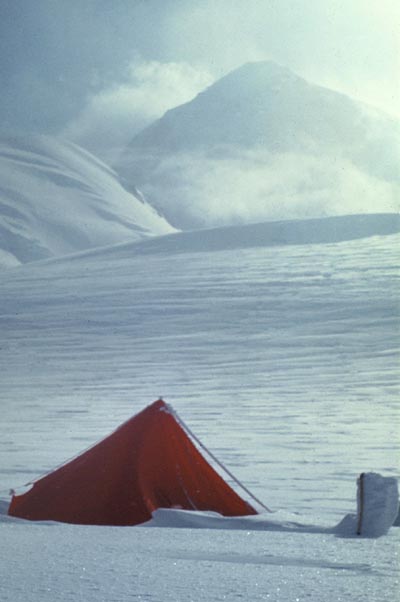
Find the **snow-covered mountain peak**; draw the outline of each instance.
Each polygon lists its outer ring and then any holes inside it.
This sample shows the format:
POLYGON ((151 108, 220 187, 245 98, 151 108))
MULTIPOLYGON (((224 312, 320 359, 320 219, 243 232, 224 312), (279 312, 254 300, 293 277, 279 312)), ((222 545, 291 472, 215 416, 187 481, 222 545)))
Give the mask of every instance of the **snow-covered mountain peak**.
POLYGON ((354 133, 360 110, 356 102, 345 95, 311 84, 288 69, 270 61, 245 64, 229 73, 197 95, 192 101, 170 110, 159 120, 138 134, 132 142, 132 148, 138 147, 177 150, 199 148, 206 148, 210 145, 238 145, 250 148, 260 145, 273 151, 305 150, 306 139, 322 141, 327 145, 348 143, 354 133))
POLYGON ((246 64, 220 79, 187 103, 171 110, 135 137, 117 165, 118 171, 137 184, 152 204, 162 210, 172 224, 182 229, 220 226, 261 221, 331 216, 340 214, 394 212, 398 210, 399 187, 400 125, 398 121, 345 95, 308 82, 288 69, 272 62, 246 64))
POLYGON ((265 92, 267 86, 270 87, 277 85, 305 81, 287 67, 271 61, 261 61, 259 62, 249 62, 230 72, 224 76, 207 89, 215 92, 222 93, 225 91, 231 93, 232 89, 237 94, 245 94, 248 89, 253 90, 258 88, 265 92))

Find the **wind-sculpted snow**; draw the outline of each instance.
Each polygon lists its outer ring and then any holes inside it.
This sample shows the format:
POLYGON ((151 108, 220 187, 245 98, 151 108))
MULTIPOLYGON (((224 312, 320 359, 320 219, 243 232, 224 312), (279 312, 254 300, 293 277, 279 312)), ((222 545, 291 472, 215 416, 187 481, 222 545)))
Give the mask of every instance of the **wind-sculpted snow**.
POLYGON ((173 228, 146 203, 135 189, 131 195, 118 181, 115 173, 100 161, 79 147, 50 137, 29 137, 4 138, 0 140, 0 266, 7 267, 35 260, 126 240, 140 240, 150 236, 172 232, 173 228))
POLYGON ((206 443, 243 476, 269 506, 333 513, 338 520, 346 513, 346 500, 354 498, 353 485, 356 474, 369 469, 397 474, 399 441, 396 426, 398 371, 398 234, 333 244, 260 247, 216 251, 168 253, 139 253, 140 245, 125 245, 47 263, 38 263, 3 272, 0 285, 2 408, 1 444, 6 451, 0 489, 23 483, 80 451, 160 395, 172 403, 201 439, 206 434, 206 443), (49 420, 53 428, 45 440, 32 434, 31 418, 49 420), (36 452, 31 462, 8 441, 23 441, 26 433, 36 452), (290 486, 290 500, 284 493, 292 478, 296 486, 290 486))
POLYGON ((214 250, 210 242, 200 249, 200 233, 186 234, 179 251, 140 253, 143 242, 4 270, 0 279, 1 377, 0 463, 0 496, 7 501, 7 491, 31 481, 96 442, 160 395, 170 402, 200 440, 265 504, 286 514, 287 529, 183 528, 142 527, 121 529, 38 524, 6 519, 0 523, 0 539, 5 553, 0 566, 0 599, 7 601, 57 602, 71 599, 175 601, 218 602, 222 600, 282 600, 395 602, 398 590, 398 528, 377 540, 345 538, 324 530, 355 510, 355 481, 360 472, 372 470, 391 477, 399 477, 400 443, 398 429, 398 262, 399 234, 383 235, 387 217, 376 217, 383 230, 368 238, 325 244, 268 245, 214 250), (296 525, 321 526, 320 532, 301 530, 296 525))

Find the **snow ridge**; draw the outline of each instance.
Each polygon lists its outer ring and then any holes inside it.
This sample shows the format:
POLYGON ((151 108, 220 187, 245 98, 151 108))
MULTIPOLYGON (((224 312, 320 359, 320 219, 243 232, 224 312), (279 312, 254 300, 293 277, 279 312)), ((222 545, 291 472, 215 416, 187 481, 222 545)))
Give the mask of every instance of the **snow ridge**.
POLYGON ((0 266, 7 267, 36 260, 127 240, 136 240, 175 231, 170 225, 132 189, 132 194, 122 187, 114 171, 88 152, 71 143, 47 136, 16 137, 0 138, 0 266))

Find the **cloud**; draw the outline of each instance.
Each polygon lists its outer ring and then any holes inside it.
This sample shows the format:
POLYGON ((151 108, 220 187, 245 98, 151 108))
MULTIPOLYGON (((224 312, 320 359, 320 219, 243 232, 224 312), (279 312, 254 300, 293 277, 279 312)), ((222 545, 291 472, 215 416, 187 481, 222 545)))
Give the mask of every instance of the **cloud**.
POLYGON ((173 225, 182 228, 195 228, 283 219, 295 219, 359 213, 393 212, 399 210, 399 187, 366 174, 344 158, 339 158, 335 155, 322 157, 295 153, 281 153, 277 154, 255 149, 250 151, 232 152, 229 157, 224 148, 225 158, 217 158, 218 152, 212 157, 196 153, 184 153, 164 159, 152 173, 148 182, 142 186, 142 191, 166 216, 173 225))
POLYGON ((66 2, 62 0, 1 0, 0 5, 0 28, 1 128, 32 130, 53 133, 74 123, 73 136, 89 141, 98 125, 100 142, 106 142, 108 128, 102 122, 101 115, 108 115, 122 133, 124 120, 117 113, 126 113, 124 103, 135 80, 130 81, 126 67, 133 57, 139 56, 150 63, 201 65, 217 78, 248 61, 271 59, 289 67, 312 82, 330 86, 396 114, 400 108, 398 78, 400 54, 398 28, 400 6, 397 0, 304 0, 245 0, 233 2, 229 0, 148 0, 144 1, 120 0, 91 0, 66 2))
POLYGON ((112 160, 118 151, 128 143, 138 131, 160 117, 169 109, 188 101, 213 81, 212 76, 204 69, 196 68, 185 63, 164 63, 156 61, 141 61, 137 60, 128 65, 123 83, 108 87, 89 97, 83 110, 61 132, 63 136, 79 144, 105 159, 112 160))

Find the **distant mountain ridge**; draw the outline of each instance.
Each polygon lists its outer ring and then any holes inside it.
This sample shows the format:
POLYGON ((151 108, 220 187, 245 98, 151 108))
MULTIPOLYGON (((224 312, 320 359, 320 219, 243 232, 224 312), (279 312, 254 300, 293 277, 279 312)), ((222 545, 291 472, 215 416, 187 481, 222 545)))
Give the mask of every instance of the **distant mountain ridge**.
POLYGON ((92 155, 76 145, 47 136, 18 136, 0 138, 0 266, 10 266, 128 240, 140 240, 152 236, 175 231, 154 209, 144 202, 139 193, 132 188, 133 195, 123 188, 114 171, 92 155))
MULTIPOLYGON (((358 187, 370 189, 370 179, 379 187, 378 196, 397 196, 392 188, 399 185, 400 125, 397 120, 337 92, 309 83, 286 68, 271 62, 247 63, 225 76, 196 96, 192 101, 168 111, 164 116, 135 136, 117 166, 119 171, 142 187, 149 198, 180 226, 219 225, 217 220, 202 223, 201 198, 215 190, 227 207, 232 206, 234 193, 229 188, 229 168, 233 167, 233 178, 239 167, 245 172, 263 163, 266 169, 264 191, 257 195, 265 207, 263 218, 276 217, 268 214, 268 204, 278 202, 278 196, 270 193, 270 180, 278 173, 283 181, 293 178, 293 164, 299 157, 308 159, 307 177, 297 174, 297 182, 290 182, 290 195, 283 189, 279 195, 283 202, 308 187, 311 196, 320 194, 320 202, 328 207, 324 214, 331 214, 327 192, 328 184, 316 172, 321 160, 326 161, 331 172, 327 178, 336 182, 343 171, 355 171, 350 175, 355 180, 365 177, 367 181, 358 187), (208 172, 208 183, 193 182, 194 176, 203 179, 201 161, 208 172), (179 209, 192 218, 183 224, 179 222, 179 209), (223 168, 224 175, 219 174, 218 185, 214 187, 210 179, 223 168), (198 194, 188 194, 189 185, 197 186, 198 194), (226 181, 226 195, 220 183, 222 176, 226 181), (249 153, 256 153, 257 157, 249 157, 249 153), (177 199, 175 205, 170 197, 177 199)), ((246 218, 246 210, 241 208, 230 216, 227 223, 255 220, 246 218)), ((393 210, 391 206, 379 207, 378 200, 376 211, 393 210)), ((278 215, 279 218, 308 217, 296 215, 278 215)), ((247 209, 251 208, 253 200, 249 198, 247 209)), ((210 210, 205 202, 204 213, 210 210)), ((264 175, 258 170, 259 181, 264 175)), ((325 164, 320 171, 327 173, 325 164)), ((272 192, 278 192, 275 184, 272 192)))

